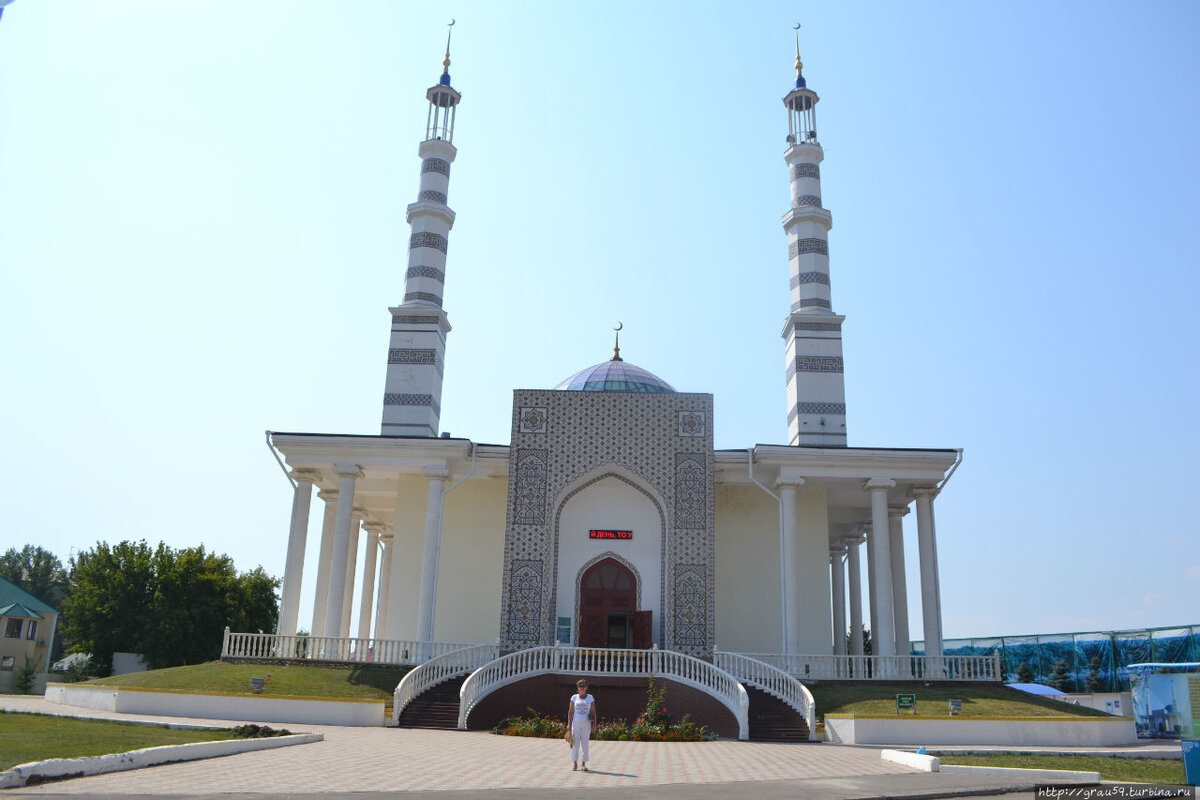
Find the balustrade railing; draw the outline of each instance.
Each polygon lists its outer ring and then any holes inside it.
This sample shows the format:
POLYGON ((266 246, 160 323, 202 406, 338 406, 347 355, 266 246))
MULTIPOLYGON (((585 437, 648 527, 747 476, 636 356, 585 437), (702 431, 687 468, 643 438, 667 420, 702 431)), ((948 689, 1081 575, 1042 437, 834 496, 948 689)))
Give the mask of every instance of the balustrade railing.
POLYGON ((221 655, 221 660, 282 660, 363 663, 404 666, 420 664, 444 654, 471 647, 474 643, 421 642, 413 640, 389 640, 362 638, 296 636, 256 633, 235 633, 226 628, 221 655))
POLYGON ((739 739, 748 739, 748 697, 744 688, 735 677, 709 662, 673 651, 584 648, 545 646, 517 651, 492 661, 470 675, 461 687, 458 727, 464 730, 471 710, 486 696, 508 684, 541 674, 576 674, 592 677, 640 677, 660 676, 697 689, 717 699, 732 712, 739 725, 739 739))
POLYGON ((852 656, 750 653, 745 656, 773 665, 800 680, 883 680, 891 681, 910 680, 935 681, 1003 681, 999 654, 971 656, 961 655, 852 656))
POLYGON ((394 691, 393 720, 398 722, 402 711, 414 699, 427 690, 447 680, 467 674, 496 659, 500 653, 497 645, 474 645, 440 655, 427 661, 406 674, 394 691))
POLYGON ((803 684, 786 672, 766 662, 741 654, 716 651, 714 655, 714 665, 732 675, 744 684, 752 685, 783 701, 803 716, 806 722, 810 740, 816 740, 815 715, 815 701, 811 693, 803 684))

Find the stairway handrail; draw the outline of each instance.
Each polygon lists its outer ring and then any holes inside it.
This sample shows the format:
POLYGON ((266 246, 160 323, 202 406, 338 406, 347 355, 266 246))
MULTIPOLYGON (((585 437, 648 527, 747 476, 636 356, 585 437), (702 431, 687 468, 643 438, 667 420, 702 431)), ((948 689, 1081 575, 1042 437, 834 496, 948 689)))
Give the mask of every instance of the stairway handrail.
POLYGON ((609 648, 587 648, 556 646, 541 646, 517 651, 496 659, 471 673, 460 689, 458 729, 464 729, 471 710, 484 698, 502 687, 523 679, 543 674, 576 674, 594 677, 616 677, 661 676, 703 692, 718 700, 734 715, 739 727, 739 739, 746 740, 749 734, 748 713, 749 699, 744 687, 734 676, 713 664, 686 654, 667 650, 636 650, 609 648))
POLYGON ((449 679, 477 670, 480 666, 496 659, 499 654, 499 647, 494 644, 488 645, 481 644, 463 647, 431 659, 409 671, 401 680, 394 692, 393 703, 393 721, 398 722, 401 713, 408 704, 427 690, 449 679))
POLYGON ((787 672, 768 663, 744 654, 714 651, 714 664, 733 675, 741 682, 750 684, 777 698, 792 708, 804 718, 808 728, 808 737, 810 741, 816 740, 815 712, 815 699, 807 687, 787 672))

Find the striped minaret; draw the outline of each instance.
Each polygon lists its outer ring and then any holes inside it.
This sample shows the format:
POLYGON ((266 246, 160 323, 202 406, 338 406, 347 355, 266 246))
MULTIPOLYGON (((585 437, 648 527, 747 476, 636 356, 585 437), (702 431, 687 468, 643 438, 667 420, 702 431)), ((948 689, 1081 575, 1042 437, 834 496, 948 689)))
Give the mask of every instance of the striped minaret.
POLYGON ((797 37, 795 87, 783 100, 789 119, 788 149, 784 152, 791 179, 791 209, 783 216, 783 226, 788 238, 791 296, 791 311, 782 334, 786 344, 789 444, 840 448, 847 445, 841 327, 844 317, 832 312, 828 250, 828 233, 832 226, 831 213, 822 207, 819 166, 824 155, 817 138, 815 108, 820 98, 807 87, 803 76, 797 37))
POLYGON ((403 303, 390 309, 392 320, 382 417, 381 435, 438 436, 445 346, 450 324, 442 307, 448 238, 456 214, 447 206, 449 173, 457 152, 452 142, 456 109, 462 96, 450 86, 449 36, 443 70, 439 83, 427 91, 429 106, 426 137, 417 150, 422 161, 418 200, 406 208, 411 233, 403 303))

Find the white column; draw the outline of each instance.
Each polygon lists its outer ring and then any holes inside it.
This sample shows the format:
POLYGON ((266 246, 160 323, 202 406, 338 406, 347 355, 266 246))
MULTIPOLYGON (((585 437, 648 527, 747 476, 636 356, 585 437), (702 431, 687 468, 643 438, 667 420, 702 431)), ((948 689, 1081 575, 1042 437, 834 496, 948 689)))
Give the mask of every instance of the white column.
POLYGON ((845 564, 843 560, 845 553, 845 546, 841 546, 830 549, 830 556, 833 626, 834 630, 833 643, 833 655, 845 655, 847 630, 846 626, 845 587, 845 564))
POLYGON ((915 492, 922 598, 923 634, 926 655, 940 657, 943 653, 942 623, 940 603, 940 592, 937 568, 936 542, 932 503, 936 491, 931 488, 919 488, 915 492))
POLYGON ((326 635, 325 617, 328 603, 330 566, 332 555, 333 542, 336 520, 338 491, 318 491, 318 496, 325 504, 319 555, 312 624, 310 634, 314 637, 321 637, 326 635))
POLYGON ((380 565, 379 588, 377 594, 377 604, 375 616, 375 625, 374 638, 378 640, 387 638, 386 632, 388 605, 388 599, 392 566, 393 540, 393 534, 385 531, 381 534, 380 539, 382 554, 380 565))
POLYGON ((860 535, 846 538, 846 542, 848 549, 848 575, 850 611, 850 654, 854 656, 864 655, 863 636, 861 573, 860 554, 859 547, 865 539, 860 535))
POLYGON ((799 538, 796 521, 796 492, 798 487, 804 484, 804 479, 793 475, 781 474, 774 484, 780 495, 782 548, 785 607, 785 648, 787 653, 798 653, 801 626, 800 591, 799 583, 800 565, 800 555, 799 538))
POLYGON ((295 483, 290 526, 281 596, 278 633, 285 636, 294 636, 297 631, 299 607, 312 488, 319 476, 314 470, 292 470, 291 475, 295 483))
POLYGON ((892 601, 891 558, 890 551, 887 494, 887 490, 895 486, 895 481, 873 477, 864 484, 871 496, 872 521, 871 552, 874 557, 876 567, 874 576, 877 599, 878 614, 876 622, 877 629, 872 631, 873 655, 893 657, 896 653, 892 601))
MULTIPOLYGON (((876 582, 876 556, 873 548, 874 532, 873 527, 869 521, 863 525, 863 533, 865 537, 867 560, 867 604, 872 644, 877 639, 878 629, 878 596, 876 582)), ((878 649, 873 647, 873 654, 878 655, 878 649)))
POLYGON ((445 482, 449 475, 448 469, 442 467, 425 468, 424 473, 429 479, 422 560, 421 587, 418 615, 418 641, 423 642, 432 642, 434 634, 438 558, 439 554, 442 507, 442 494, 445 482))
POLYGON ((352 616, 354 591, 356 579, 358 549, 360 537, 361 526, 367 510, 359 506, 354 506, 348 546, 347 565, 343 602, 343 614, 340 626, 339 637, 348 639, 351 635, 350 625, 352 616))
POLYGON ((363 474, 357 464, 335 464, 332 469, 339 477, 338 498, 329 574, 330 575, 325 618, 326 627, 323 633, 327 636, 339 636, 345 598, 345 588, 350 535, 353 513, 355 480, 363 474))
POLYGON ((906 570, 903 537, 903 518, 908 512, 907 506, 890 506, 888 510, 889 518, 889 543, 890 547, 893 608, 896 654, 900 656, 910 656, 911 649, 906 582, 906 570))
POLYGON ((375 577, 380 534, 384 526, 378 522, 368 522, 363 527, 368 533, 364 556, 363 575, 360 596, 359 618, 358 622, 357 637, 361 639, 369 639, 371 635, 371 628, 373 605, 375 590, 375 577))

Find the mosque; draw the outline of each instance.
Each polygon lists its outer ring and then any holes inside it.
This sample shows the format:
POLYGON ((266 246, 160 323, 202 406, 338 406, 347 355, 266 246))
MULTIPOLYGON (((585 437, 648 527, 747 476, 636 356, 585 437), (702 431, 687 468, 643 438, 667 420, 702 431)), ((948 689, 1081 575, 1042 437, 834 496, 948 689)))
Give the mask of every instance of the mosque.
POLYGON ((863 654, 863 628, 869 625, 874 656, 908 655, 910 638, 924 638, 927 656, 940 656, 943 642, 933 501, 961 459, 961 450, 848 447, 840 314, 833 311, 828 238, 833 219, 820 198, 823 151, 817 132, 818 95, 805 83, 797 44, 795 83, 783 98, 787 126, 784 159, 792 193, 781 222, 788 241, 791 310, 782 320, 782 361, 787 387, 788 443, 714 451, 712 394, 675 391, 668 381, 622 359, 618 343, 611 358, 584 369, 556 386, 514 389, 509 442, 485 443, 441 433, 439 423, 444 358, 452 328, 442 298, 454 266, 446 252, 456 213, 448 206, 456 115, 462 96, 451 84, 448 47, 441 80, 427 91, 428 111, 416 201, 406 208, 411 232, 403 301, 392 307, 380 434, 272 433, 269 440, 286 461, 295 490, 282 595, 279 634, 291 636, 306 626, 314 637, 424 643, 490 644, 503 654, 539 647, 651 649, 711 660, 716 652, 843 658, 863 654), (903 519, 913 507, 920 579, 921 637, 909 626, 903 519), (304 563, 313 487, 323 503, 318 563, 304 563), (299 620, 300 581, 316 581, 312 622, 299 620), (351 607, 359 604, 358 626, 350 630, 351 607), (868 580, 860 580, 864 543, 868 580), (355 563, 365 534, 362 569, 355 563))

